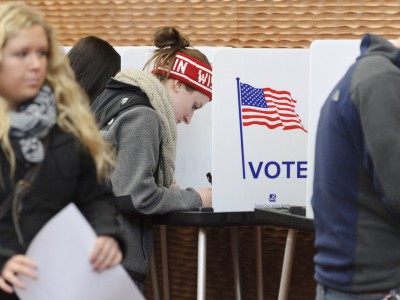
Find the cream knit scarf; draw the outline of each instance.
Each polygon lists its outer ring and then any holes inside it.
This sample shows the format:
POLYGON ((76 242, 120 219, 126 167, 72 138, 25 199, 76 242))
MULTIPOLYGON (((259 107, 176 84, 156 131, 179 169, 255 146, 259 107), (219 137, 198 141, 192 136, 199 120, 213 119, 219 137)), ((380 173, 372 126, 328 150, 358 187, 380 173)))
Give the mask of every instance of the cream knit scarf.
POLYGON ((162 186, 170 187, 174 179, 175 167, 177 136, 177 132, 174 111, 173 112, 172 100, 169 96, 163 84, 153 75, 144 71, 134 70, 121 70, 115 77, 116 80, 139 87, 148 97, 152 106, 155 110, 160 118, 162 125, 162 139, 160 163, 159 173, 157 183, 162 186))

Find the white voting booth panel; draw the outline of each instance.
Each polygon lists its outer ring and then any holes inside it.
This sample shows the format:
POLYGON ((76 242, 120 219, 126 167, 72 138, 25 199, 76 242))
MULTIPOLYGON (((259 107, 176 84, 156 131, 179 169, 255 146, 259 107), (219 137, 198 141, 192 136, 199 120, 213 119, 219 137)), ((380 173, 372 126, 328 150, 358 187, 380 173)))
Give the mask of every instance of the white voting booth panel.
POLYGON ((306 216, 312 218, 313 214, 311 206, 312 189, 314 176, 314 160, 316 132, 320 111, 326 99, 331 91, 345 73, 350 65, 354 62, 359 53, 360 40, 316 40, 311 44, 310 51, 310 87, 308 129, 309 127, 308 142, 308 168, 307 195, 306 216))
POLYGON ((309 49, 240 49, 224 49, 217 52, 214 58, 213 80, 212 151, 213 187, 213 206, 215 211, 253 211, 255 207, 287 205, 305 206, 306 193, 307 165, 309 63, 309 49), (270 117, 291 121, 297 116, 299 128, 294 129, 278 127, 274 128, 278 121, 264 117, 269 116, 267 110, 273 113, 270 117), (286 106, 287 102, 292 102, 292 108, 286 106), (264 110, 265 102, 269 108, 264 110))
POLYGON ((147 59, 149 51, 155 47, 149 46, 126 46, 121 56, 121 68, 124 69, 133 69, 142 70, 147 59))
POLYGON ((65 54, 67 54, 72 47, 73 46, 62 46, 62 48, 65 54))
MULTIPOLYGON (((201 109, 196 111, 190 124, 189 125, 181 124, 178 125, 178 139, 176 165, 176 182, 183 188, 192 187, 197 189, 210 186, 205 174, 212 171, 212 108, 215 102, 213 99, 212 101, 201 109)), ((212 65, 215 63, 215 54, 225 47, 212 47, 200 46, 195 48, 199 50, 206 55, 212 65)))

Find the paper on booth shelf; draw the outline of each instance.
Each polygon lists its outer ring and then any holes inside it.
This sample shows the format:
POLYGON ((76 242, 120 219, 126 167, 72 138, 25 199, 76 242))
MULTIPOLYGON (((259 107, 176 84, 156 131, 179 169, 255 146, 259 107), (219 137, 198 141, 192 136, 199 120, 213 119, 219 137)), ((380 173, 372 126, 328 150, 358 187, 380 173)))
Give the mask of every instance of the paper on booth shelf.
POLYGON ((49 221, 34 238, 25 254, 38 264, 37 274, 39 279, 34 280, 21 276, 27 288, 25 290, 15 289, 21 300, 92 300, 105 300, 116 299, 120 300, 145 299, 142 295, 121 265, 98 273, 92 270, 90 259, 96 237, 94 230, 80 212, 75 205, 70 204, 49 221))

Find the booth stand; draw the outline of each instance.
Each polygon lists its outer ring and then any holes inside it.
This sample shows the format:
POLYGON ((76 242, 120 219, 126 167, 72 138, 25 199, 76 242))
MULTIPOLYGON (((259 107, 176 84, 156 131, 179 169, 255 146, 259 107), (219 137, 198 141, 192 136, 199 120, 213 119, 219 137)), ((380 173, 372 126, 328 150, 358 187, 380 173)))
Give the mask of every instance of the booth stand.
MULTIPOLYGON (((314 229, 312 220, 301 216, 295 215, 275 209, 256 209, 255 211, 249 212, 178 212, 152 218, 154 224, 158 224, 162 228, 166 226, 195 227, 198 231, 197 256, 197 299, 200 300, 206 299, 206 289, 207 265, 208 257, 213 257, 214 253, 207 253, 207 229, 229 227, 231 246, 231 257, 234 282, 235 300, 246 299, 242 294, 239 249, 239 242, 238 231, 240 227, 251 227, 256 237, 256 269, 254 270, 257 275, 256 279, 257 299, 261 300, 265 299, 263 279, 263 255, 262 226, 266 225, 279 227, 288 229, 287 234, 283 260, 280 284, 278 300, 284 300, 288 299, 289 289, 291 277, 291 271, 295 249, 297 233, 298 231, 313 232, 314 229)), ((161 248, 163 282, 164 292, 163 299, 171 299, 169 284, 169 269, 167 244, 162 244, 161 248)), ((166 233, 161 231, 161 240, 163 239, 162 235, 166 233)))

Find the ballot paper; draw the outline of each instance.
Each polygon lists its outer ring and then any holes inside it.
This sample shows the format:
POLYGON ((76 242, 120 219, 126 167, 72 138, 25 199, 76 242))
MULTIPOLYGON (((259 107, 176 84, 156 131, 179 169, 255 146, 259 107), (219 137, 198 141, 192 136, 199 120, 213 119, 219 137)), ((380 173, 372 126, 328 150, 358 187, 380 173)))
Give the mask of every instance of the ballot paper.
POLYGON ((26 289, 15 289, 21 300, 109 300, 116 299, 120 300, 145 299, 121 265, 99 272, 94 271, 90 261, 90 256, 93 250, 96 234, 88 222, 74 204, 70 204, 50 220, 37 234, 29 246, 26 255, 36 262, 38 266, 37 273, 39 279, 33 280, 24 276, 19 276, 26 285, 26 289))

